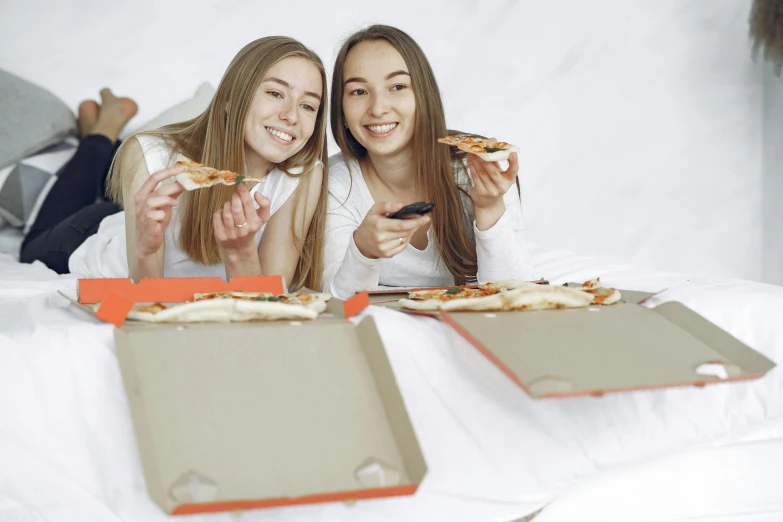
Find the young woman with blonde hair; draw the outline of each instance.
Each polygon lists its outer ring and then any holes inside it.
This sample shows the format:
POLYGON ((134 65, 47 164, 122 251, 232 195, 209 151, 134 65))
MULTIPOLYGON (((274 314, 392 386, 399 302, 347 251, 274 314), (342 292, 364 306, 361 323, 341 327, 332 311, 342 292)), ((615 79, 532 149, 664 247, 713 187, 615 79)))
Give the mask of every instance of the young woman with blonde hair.
POLYGON ((327 89, 324 67, 316 54, 294 39, 277 36, 258 39, 241 49, 228 67, 208 108, 200 116, 188 121, 133 135, 118 148, 108 182, 110 196, 124 206, 124 213, 104 220, 100 229, 111 230, 124 220, 125 246, 109 233, 90 236, 70 258, 71 272, 112 276, 100 267, 103 258, 124 250, 127 258, 127 275, 133 278, 207 276, 282 275, 291 288, 319 286, 322 271, 326 200, 325 166, 326 148, 325 102, 327 89), (255 185, 218 186, 186 192, 173 178, 182 168, 173 166, 179 154, 217 169, 264 179, 255 185))
POLYGON ((341 297, 380 286, 407 287, 441 286, 504 279, 529 279, 533 277, 526 259, 517 175, 518 165, 516 154, 510 156, 508 169, 437 143, 437 139, 448 134, 440 93, 431 68, 419 45, 403 31, 389 26, 375 25, 349 36, 338 54, 333 71, 331 117, 332 133, 342 153, 330 159, 329 198, 323 288, 341 297), (390 219, 386 215, 416 201, 432 201, 436 205, 432 214, 407 220, 390 219))

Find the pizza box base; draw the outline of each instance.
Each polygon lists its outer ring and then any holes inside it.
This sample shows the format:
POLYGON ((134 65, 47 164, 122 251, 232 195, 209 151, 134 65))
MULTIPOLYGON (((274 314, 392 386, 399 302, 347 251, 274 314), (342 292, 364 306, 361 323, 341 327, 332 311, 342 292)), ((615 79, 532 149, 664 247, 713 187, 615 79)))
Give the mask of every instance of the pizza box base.
POLYGON ((422 312, 402 309, 396 301, 407 296, 407 292, 370 295, 370 303, 413 314, 435 317, 449 324, 456 333, 468 341, 505 375, 534 398, 560 398, 689 385, 697 386, 759 378, 775 367, 774 363, 680 303, 669 302, 650 309, 639 305, 654 293, 620 290, 623 297, 621 302, 614 305, 558 310, 507 312, 422 312))
MULTIPOLYGON (((233 323, 160 324, 126 321, 114 331, 115 344, 149 496, 168 514, 181 515, 413 495, 426 474, 426 465, 374 320, 367 316, 355 324, 345 320, 367 306, 366 294, 352 300, 330 300, 327 310, 316 320, 233 323)), ((184 293, 202 292, 197 282, 184 293)), ((100 301, 111 302, 111 293, 104 291, 100 301)), ((252 291, 265 291, 250 279, 252 291)), ((183 281, 174 281, 163 285, 180 286, 183 281)), ((144 296, 145 300, 156 301, 154 294, 144 296)), ((73 303, 91 313, 89 306, 73 303)), ((251 291, 241 286, 233 290, 251 291)))

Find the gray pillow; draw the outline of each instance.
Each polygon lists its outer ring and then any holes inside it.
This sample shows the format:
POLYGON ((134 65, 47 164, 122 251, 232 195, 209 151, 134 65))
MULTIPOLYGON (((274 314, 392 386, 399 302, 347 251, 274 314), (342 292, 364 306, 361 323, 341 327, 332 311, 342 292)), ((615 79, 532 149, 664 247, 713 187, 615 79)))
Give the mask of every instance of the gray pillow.
POLYGON ((0 69, 0 170, 46 147, 60 142, 69 134, 75 131, 76 127, 75 117, 69 107, 61 100, 46 90, 0 69))
POLYGON ((61 100, 45 90, 7 72, 0 69, 0 218, 13 226, 25 226, 34 217, 42 195, 51 184, 57 171, 72 154, 75 149, 68 136, 76 133, 76 123, 73 113, 61 100))

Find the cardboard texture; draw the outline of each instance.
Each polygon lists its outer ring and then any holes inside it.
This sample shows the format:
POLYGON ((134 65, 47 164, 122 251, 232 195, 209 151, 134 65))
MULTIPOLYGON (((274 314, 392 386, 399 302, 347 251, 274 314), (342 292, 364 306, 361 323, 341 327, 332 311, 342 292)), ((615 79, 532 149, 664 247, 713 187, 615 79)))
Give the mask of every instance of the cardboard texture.
MULTIPOLYGON (((101 301, 95 316, 121 317, 114 335, 117 353, 149 495, 167 514, 181 515, 409 495, 414 494, 428 470, 374 321, 368 316, 355 325, 346 320, 367 308, 368 296, 362 293, 347 301, 329 300, 327 310, 315 320, 239 323, 155 324, 123 320, 127 312, 117 312, 135 302, 173 302, 190 300, 195 292, 227 290, 211 281, 206 288, 200 285, 206 279, 196 278, 187 281, 147 280, 138 285, 80 280, 80 308, 92 313, 89 303, 101 301), (124 295, 129 287, 137 294, 124 295), (108 302, 114 315, 105 311, 108 302)), ((231 291, 271 291, 282 280, 244 278, 231 291)))
POLYGON ((337 318, 294 325, 288 323, 166 326, 128 323, 115 332, 117 352, 130 404, 149 493, 155 502, 173 515, 414 494, 427 469, 374 322, 370 316, 355 326, 337 318))
MULTIPOLYGON (((619 304, 574 309, 513 312, 413 312, 440 318, 474 346, 510 379, 534 398, 550 398, 589 395, 599 396, 607 393, 688 385, 702 386, 715 383, 759 378, 775 367, 774 363, 680 303, 672 302, 649 309, 639 305, 654 294, 621 290, 623 298, 619 304)), ((396 301, 408 293, 370 295, 370 302, 403 311, 396 301)))

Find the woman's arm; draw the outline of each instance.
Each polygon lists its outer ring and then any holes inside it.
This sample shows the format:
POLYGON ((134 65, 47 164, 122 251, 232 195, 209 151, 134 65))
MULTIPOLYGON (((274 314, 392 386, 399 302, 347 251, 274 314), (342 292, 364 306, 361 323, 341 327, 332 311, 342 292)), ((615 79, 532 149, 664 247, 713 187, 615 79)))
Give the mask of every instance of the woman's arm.
POLYGON ((177 205, 179 196, 184 190, 178 183, 159 186, 161 182, 179 173, 183 169, 176 167, 162 170, 151 175, 147 168, 142 149, 137 139, 133 138, 127 141, 117 159, 117 173, 120 177, 122 186, 123 204, 125 216, 127 257, 130 277, 135 281, 147 277, 163 277, 164 255, 164 232, 170 221, 172 208, 177 205))
POLYGON ((479 282, 494 281, 506 279, 527 280, 534 279, 532 269, 527 260, 520 198, 516 186, 516 179, 518 167, 516 154, 511 154, 507 171, 502 171, 496 163, 488 163, 469 155, 468 162, 473 183, 471 195, 475 208, 474 237, 475 236, 478 267, 477 278, 479 282))
POLYGON ((235 276, 256 276, 262 274, 260 259, 260 246, 256 245, 255 236, 262 226, 269 221, 271 201, 257 192, 254 196, 259 208, 254 205, 247 185, 240 182, 237 186, 230 202, 226 202, 221 210, 216 211, 213 216, 214 234, 221 249, 221 255, 228 280, 235 276))
POLYGON ((381 264, 382 259, 394 257, 407 247, 413 234, 418 228, 427 224, 430 218, 426 216, 403 220, 389 219, 386 215, 401 209, 402 203, 375 203, 361 222, 344 208, 333 205, 328 214, 325 255, 325 266, 322 287, 337 297, 346 298, 358 292, 376 288, 379 284, 381 264))
POLYGON ((280 275, 284 277, 286 285, 290 284, 293 279, 300 255, 294 239, 294 232, 301 242, 305 237, 316 210, 321 190, 322 183, 324 183, 322 166, 318 165, 313 168, 307 183, 299 183, 296 191, 268 221, 258 252, 262 274, 270 275, 280 275))

